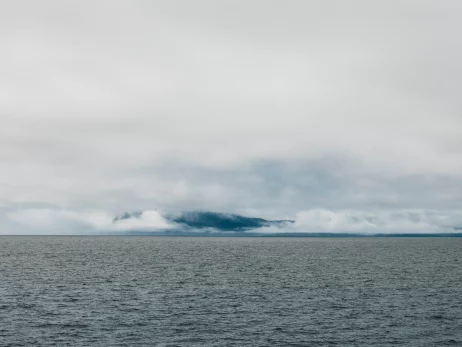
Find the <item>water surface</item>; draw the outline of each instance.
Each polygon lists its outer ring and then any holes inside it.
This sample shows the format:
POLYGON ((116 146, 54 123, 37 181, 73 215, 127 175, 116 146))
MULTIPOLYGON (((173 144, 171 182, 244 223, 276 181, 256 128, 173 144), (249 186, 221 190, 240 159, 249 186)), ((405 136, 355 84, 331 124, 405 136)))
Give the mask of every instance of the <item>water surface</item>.
POLYGON ((325 346, 436 346, 449 345, 462 346, 462 239, 446 238, 281 238, 133 237, 0 237, 0 346, 325 346))

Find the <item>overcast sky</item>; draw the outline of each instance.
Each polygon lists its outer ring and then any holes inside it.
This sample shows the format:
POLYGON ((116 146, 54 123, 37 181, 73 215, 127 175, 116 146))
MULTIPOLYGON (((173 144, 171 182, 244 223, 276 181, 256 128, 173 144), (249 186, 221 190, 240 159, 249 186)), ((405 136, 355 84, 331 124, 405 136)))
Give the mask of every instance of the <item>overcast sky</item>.
POLYGON ((462 42, 462 2, 458 0, 341 1, 327 0, 276 0, 117 1, 17 0, 0 2, 0 233, 18 232, 43 217, 48 221, 56 215, 86 216, 90 213, 116 213, 128 210, 185 210, 206 209, 272 218, 316 219, 313 228, 341 229, 345 214, 383 216, 419 211, 418 223, 462 225, 462 42), (438 216, 438 223, 428 222, 428 215, 438 216))

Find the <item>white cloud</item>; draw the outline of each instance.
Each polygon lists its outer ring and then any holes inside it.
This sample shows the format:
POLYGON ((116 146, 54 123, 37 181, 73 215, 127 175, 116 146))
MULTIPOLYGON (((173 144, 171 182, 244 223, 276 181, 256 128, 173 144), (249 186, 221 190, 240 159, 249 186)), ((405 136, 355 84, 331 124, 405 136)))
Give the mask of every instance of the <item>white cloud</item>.
MULTIPOLYGON (((145 211, 138 217, 127 218, 114 221, 114 216, 109 213, 101 211, 83 211, 61 210, 46 208, 33 208, 10 211, 6 216, 13 222, 26 228, 23 233, 67 234, 80 233, 88 233, 126 231, 151 231, 166 230, 174 227, 164 219, 160 212, 152 210, 145 211)), ((15 232, 19 229, 14 229, 15 232)))
MULTIPOLYGON (((362 233, 366 234, 389 233, 438 233, 443 232, 450 233, 455 232, 462 227, 462 211, 415 210, 343 210, 311 209, 298 212, 295 216, 295 224, 286 224, 283 228, 271 227, 252 230, 263 233, 318 233, 322 232, 339 233, 362 233)), ((154 210, 147 210, 138 215, 134 214, 128 218, 115 220, 113 214, 101 211, 83 211, 61 210, 49 208, 32 208, 19 210, 9 211, 7 217, 11 223, 11 229, 1 228, 2 232, 8 234, 14 233, 37 234, 65 234, 100 233, 132 231, 143 232, 163 231, 182 227, 172 223, 165 218, 162 212, 154 210)))
MULTIPOLYGON (((403 0, 399 2, 343 1, 209 1, 97 1, 40 1, 19 0, 0 3, 0 206, 9 207, 48 203, 66 210, 124 210, 160 208, 185 209, 208 208, 222 211, 257 210, 266 216, 292 215, 308 206, 330 209, 379 207, 390 208, 451 209, 462 208, 462 125, 460 94, 462 45, 456 36, 461 30, 462 3, 458 1, 403 0), (259 169, 260 163, 274 163, 269 168, 259 169), (319 161, 332 163, 318 168, 319 161)), ((341 217, 333 217, 335 226, 345 223, 341 217)))
POLYGON ((437 232, 455 232, 454 227, 462 226, 462 211, 408 210, 401 210, 389 211, 385 210, 375 211, 346 210, 334 211, 323 209, 305 210, 297 213, 294 228, 299 231, 304 232, 352 232, 367 233, 371 234, 376 233, 414 233, 437 232))
POLYGON ((119 220, 107 226, 106 225, 106 229, 111 229, 121 231, 148 231, 165 230, 173 228, 173 225, 164 218, 160 212, 152 210, 153 211, 143 211, 139 217, 134 217, 126 219, 119 220))

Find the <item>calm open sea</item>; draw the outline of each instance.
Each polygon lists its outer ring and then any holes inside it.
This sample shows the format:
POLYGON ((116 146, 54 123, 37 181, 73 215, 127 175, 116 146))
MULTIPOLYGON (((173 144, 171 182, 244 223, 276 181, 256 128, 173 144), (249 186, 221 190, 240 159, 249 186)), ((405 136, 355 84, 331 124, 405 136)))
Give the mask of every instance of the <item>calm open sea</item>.
POLYGON ((0 237, 0 346, 398 346, 462 346, 462 238, 224 238, 190 237, 10 237, 0 237))

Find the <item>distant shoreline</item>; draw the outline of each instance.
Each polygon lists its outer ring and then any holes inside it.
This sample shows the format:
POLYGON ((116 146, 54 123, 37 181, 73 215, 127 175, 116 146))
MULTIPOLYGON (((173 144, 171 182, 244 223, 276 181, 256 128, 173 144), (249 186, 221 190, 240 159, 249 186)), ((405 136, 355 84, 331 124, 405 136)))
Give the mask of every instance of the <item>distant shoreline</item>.
POLYGON ((338 233, 276 233, 272 234, 254 233, 214 233, 192 232, 165 233, 145 232, 132 232, 130 233, 106 233, 58 234, 2 234, 0 237, 141 237, 199 237, 222 238, 462 238, 462 233, 447 233, 435 234, 419 233, 413 234, 409 233, 389 234, 360 234, 338 233))

